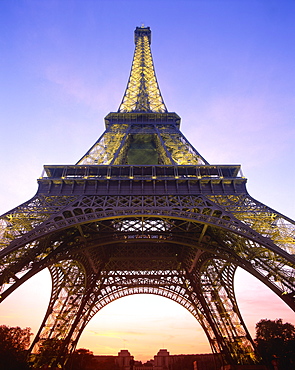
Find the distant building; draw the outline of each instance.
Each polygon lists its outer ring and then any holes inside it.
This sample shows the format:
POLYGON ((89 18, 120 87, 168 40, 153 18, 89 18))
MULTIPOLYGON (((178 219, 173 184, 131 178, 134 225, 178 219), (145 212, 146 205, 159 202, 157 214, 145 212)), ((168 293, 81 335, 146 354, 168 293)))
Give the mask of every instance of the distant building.
POLYGON ((170 369, 170 365, 173 360, 173 358, 166 349, 160 349, 158 353, 154 357, 154 365, 153 369, 156 370, 163 370, 170 369))
POLYGON ((115 362, 119 369, 120 370, 189 370, 219 370, 222 364, 218 355, 211 354, 195 355, 170 355, 167 349, 160 349, 155 357, 154 355, 154 360, 151 360, 144 364, 138 361, 134 361, 134 356, 132 356, 128 350, 121 350, 115 358, 115 362))
POLYGON ((117 357, 116 359, 116 363, 120 369, 121 370, 133 370, 134 366, 134 356, 131 356, 129 352, 129 351, 124 349, 119 352, 117 357))
POLYGON ((227 365, 223 365, 222 360, 222 356, 219 354, 192 354, 170 355, 167 349, 160 349, 153 359, 150 360, 143 364, 141 361, 135 361, 134 358, 127 349, 119 351, 118 356, 94 356, 94 367, 89 367, 89 370, 241 370, 245 369, 258 370, 267 370, 263 365, 249 365, 245 367, 237 365, 233 366, 227 365))

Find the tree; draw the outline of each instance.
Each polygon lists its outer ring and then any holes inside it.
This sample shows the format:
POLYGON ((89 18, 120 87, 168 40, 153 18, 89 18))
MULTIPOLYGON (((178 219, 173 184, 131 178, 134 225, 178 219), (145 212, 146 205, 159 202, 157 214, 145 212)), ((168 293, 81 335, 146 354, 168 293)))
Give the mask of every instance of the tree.
POLYGON ((261 319, 256 325, 256 335, 255 342, 259 353, 270 368, 274 368, 274 364, 277 364, 278 368, 282 370, 293 370, 295 367, 295 327, 289 323, 283 323, 281 319, 273 320, 261 319))
POLYGON ((66 369, 73 370, 85 370, 96 369, 95 364, 93 364, 93 360, 94 356, 92 352, 87 349, 82 348, 75 350, 69 357, 69 359, 66 365, 66 369))
POLYGON ((29 368, 26 360, 27 354, 27 350, 29 346, 30 342, 30 337, 32 334, 29 327, 22 329, 19 327, 11 327, 4 325, 0 325, 0 369, 19 370, 24 370, 29 368))
POLYGON ((43 365, 55 367, 59 364, 59 361, 63 362, 64 359, 67 355, 67 351, 64 347, 64 340, 56 338, 47 338, 40 341, 41 343, 39 347, 38 353, 36 354, 34 363, 39 367, 43 366, 43 365))

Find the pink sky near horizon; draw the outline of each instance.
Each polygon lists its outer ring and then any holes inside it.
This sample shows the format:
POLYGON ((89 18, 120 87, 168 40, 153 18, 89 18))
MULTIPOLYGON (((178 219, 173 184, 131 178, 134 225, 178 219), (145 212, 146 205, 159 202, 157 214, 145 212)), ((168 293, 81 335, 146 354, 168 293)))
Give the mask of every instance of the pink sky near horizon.
MULTIPOLYGON (((164 0, 121 1, 109 0, 68 1, 2 0, 0 5, 0 44, 2 56, 0 60, 0 122, 1 126, 0 147, 2 178, 0 184, 0 214, 30 199, 37 190, 36 179, 41 175, 43 164, 72 164, 77 162, 104 130, 103 118, 111 111, 117 110, 127 84, 134 49, 133 30, 143 22, 152 29, 152 51, 157 77, 164 100, 169 110, 178 112, 182 119, 181 129, 185 136, 207 161, 213 164, 241 164, 243 172, 248 179, 248 190, 253 197, 295 220, 294 170, 295 142, 294 108, 295 98, 295 1, 263 0, 255 2, 164 0)), ((148 360, 164 347, 172 354, 210 352, 208 342, 200 326, 188 311, 174 302, 158 296, 130 296, 113 302, 99 312, 86 328, 77 347, 87 347, 96 354, 116 354, 124 347, 138 360, 148 360)), ((35 334, 47 309, 51 285, 48 271, 42 271, 10 296, 0 305, 0 323, 12 326, 31 327, 35 334)), ((279 318, 295 324, 295 314, 272 292, 251 276, 238 270, 235 282, 239 306, 250 332, 255 336, 255 324, 262 318, 274 319, 279 318)))

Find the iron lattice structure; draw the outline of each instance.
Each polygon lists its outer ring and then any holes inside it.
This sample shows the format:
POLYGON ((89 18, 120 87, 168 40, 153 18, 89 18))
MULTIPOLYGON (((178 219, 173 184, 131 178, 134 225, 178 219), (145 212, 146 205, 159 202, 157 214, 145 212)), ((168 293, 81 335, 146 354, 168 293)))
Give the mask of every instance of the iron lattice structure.
POLYGON ((254 345, 240 313, 234 293, 234 277, 237 266, 243 268, 265 284, 294 310, 295 306, 294 289, 294 258, 295 222, 252 198, 246 190, 246 181, 237 165, 210 165, 185 138, 179 129, 180 116, 167 111, 156 80, 150 47, 151 32, 148 26, 135 29, 135 50, 129 82, 118 112, 108 114, 105 119, 106 131, 76 165, 67 166, 59 165, 45 166, 43 177, 38 180, 38 191, 32 199, 1 216, 1 301, 31 277, 46 267, 50 270, 53 286, 48 310, 32 345, 33 352, 47 339, 58 340, 62 343, 56 360, 63 362, 63 355, 73 350, 89 320, 103 307, 113 301, 127 295, 144 293, 161 295, 180 303, 199 321, 207 336, 213 351, 222 353, 226 364, 247 364, 255 362, 254 345))

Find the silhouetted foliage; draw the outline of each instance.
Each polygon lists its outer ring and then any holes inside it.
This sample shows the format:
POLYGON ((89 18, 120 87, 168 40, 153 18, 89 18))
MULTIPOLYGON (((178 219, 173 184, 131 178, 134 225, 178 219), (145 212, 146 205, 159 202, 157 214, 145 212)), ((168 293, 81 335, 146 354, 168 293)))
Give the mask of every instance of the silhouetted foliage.
POLYGON ((115 357, 107 356, 106 355, 104 359, 101 358, 104 356, 98 356, 98 358, 95 358, 94 361, 95 366, 94 369, 97 370, 119 370, 119 367, 117 363, 116 362, 115 357))
POLYGON ((255 340, 259 354, 260 354, 267 365, 272 369, 275 362, 280 370, 295 370, 295 327, 289 323, 283 323, 281 319, 273 320, 261 319, 256 325, 256 336, 255 340))
POLYGON ((116 362, 115 357, 109 357, 105 356, 107 357, 103 360, 99 360, 95 359, 95 370, 119 370, 119 366, 116 362))
POLYGON ((64 348, 64 341, 60 339, 54 338, 47 338, 49 339, 44 339, 40 345, 38 352, 35 359, 35 364, 39 366, 40 367, 44 365, 53 366, 53 367, 58 365, 59 361, 63 362, 63 357, 67 355, 67 351, 64 348))
POLYGON ((66 365, 66 370, 89 370, 96 369, 96 368, 93 361, 94 357, 93 352, 92 352, 87 349, 82 348, 75 350, 70 356, 68 361, 66 365))
POLYGON ((4 325, 0 325, 0 369, 19 370, 24 370, 29 369, 26 359, 27 355, 27 350, 30 343, 30 337, 32 334, 29 327, 22 329, 19 327, 11 327, 4 325))
POLYGON ((81 348, 76 350, 70 355, 65 368, 67 370, 120 370, 116 362, 116 356, 94 356, 92 352, 87 349, 81 348))

